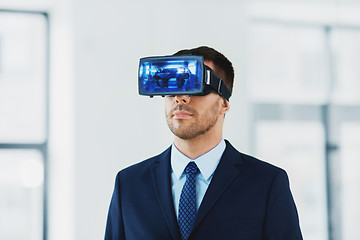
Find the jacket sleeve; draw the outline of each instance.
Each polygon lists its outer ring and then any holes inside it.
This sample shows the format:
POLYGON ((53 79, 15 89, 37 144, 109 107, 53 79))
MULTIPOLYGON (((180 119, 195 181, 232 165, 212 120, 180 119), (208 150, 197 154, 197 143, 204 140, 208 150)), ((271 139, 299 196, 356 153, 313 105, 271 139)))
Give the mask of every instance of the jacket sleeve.
POLYGON ((290 190, 288 176, 284 170, 280 170, 273 180, 269 193, 268 197, 266 214, 265 218, 264 235, 264 239, 269 240, 303 240, 299 224, 299 220, 297 210, 290 190))
POLYGON ((121 206, 120 189, 120 173, 118 173, 116 178, 114 191, 112 197, 109 208, 106 227, 105 234, 105 240, 125 240, 124 226, 123 223, 121 206))

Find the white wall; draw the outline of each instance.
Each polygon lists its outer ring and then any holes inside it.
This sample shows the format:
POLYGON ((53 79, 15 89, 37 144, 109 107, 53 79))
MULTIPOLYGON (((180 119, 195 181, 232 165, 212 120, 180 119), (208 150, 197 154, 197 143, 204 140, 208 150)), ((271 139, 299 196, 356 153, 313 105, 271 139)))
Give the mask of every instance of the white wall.
POLYGON ((106 0, 102 1, 76 0, 74 4, 74 33, 75 127, 75 239, 102 239, 105 227, 107 211, 113 188, 115 175, 120 169, 159 153, 169 146, 172 138, 164 119, 162 98, 152 99, 137 95, 137 70, 139 58, 145 56, 171 54, 183 48, 189 48, 205 45, 211 46, 225 54, 234 64, 237 73, 234 94, 231 100, 231 110, 226 119, 225 137, 230 139, 239 149, 246 148, 246 131, 245 127, 246 111, 244 97, 240 97, 243 71, 244 35, 245 25, 244 5, 238 1, 193 1, 187 0, 180 3, 175 1, 120 1, 106 0))

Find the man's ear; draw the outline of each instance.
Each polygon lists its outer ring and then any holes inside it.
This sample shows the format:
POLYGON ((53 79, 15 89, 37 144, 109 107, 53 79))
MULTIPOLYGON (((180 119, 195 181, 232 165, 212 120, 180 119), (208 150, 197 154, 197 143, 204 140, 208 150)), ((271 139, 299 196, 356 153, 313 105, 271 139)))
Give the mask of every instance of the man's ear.
POLYGON ((222 98, 221 111, 221 113, 225 115, 229 110, 230 108, 229 100, 228 102, 226 99, 222 98))

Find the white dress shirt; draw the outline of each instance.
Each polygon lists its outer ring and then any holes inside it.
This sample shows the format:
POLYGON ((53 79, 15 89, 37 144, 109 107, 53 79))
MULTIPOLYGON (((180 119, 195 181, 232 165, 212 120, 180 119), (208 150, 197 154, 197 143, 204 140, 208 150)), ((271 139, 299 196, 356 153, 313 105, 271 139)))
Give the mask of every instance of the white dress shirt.
POLYGON ((176 216, 178 216, 179 201, 181 192, 186 180, 186 176, 184 173, 185 168, 189 162, 194 161, 201 172, 197 175, 196 184, 197 208, 198 209, 204 196, 207 189, 212 179, 215 170, 217 166, 226 147, 225 141, 222 139, 219 144, 208 152, 201 156, 195 159, 191 159, 186 156, 179 151, 173 143, 171 153, 171 167, 172 171, 171 175, 172 183, 172 192, 174 205, 176 213, 176 216))

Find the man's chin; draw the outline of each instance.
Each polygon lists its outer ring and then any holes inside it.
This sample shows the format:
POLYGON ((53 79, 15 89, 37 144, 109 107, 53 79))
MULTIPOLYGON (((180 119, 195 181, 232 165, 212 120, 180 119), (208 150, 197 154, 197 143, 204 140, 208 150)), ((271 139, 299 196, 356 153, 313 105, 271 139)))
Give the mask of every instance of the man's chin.
POLYGON ((173 134, 177 137, 181 139, 186 140, 193 138, 194 133, 188 130, 186 130, 179 128, 169 127, 173 134))
POLYGON ((176 134, 174 133, 175 136, 183 140, 190 140, 195 138, 195 136, 187 134, 176 134))
POLYGON ((181 129, 175 128, 175 129, 170 128, 170 129, 175 136, 181 139, 185 140, 189 140, 194 139, 199 136, 204 134, 206 132, 204 131, 197 131, 194 129, 185 129, 187 130, 181 129))

